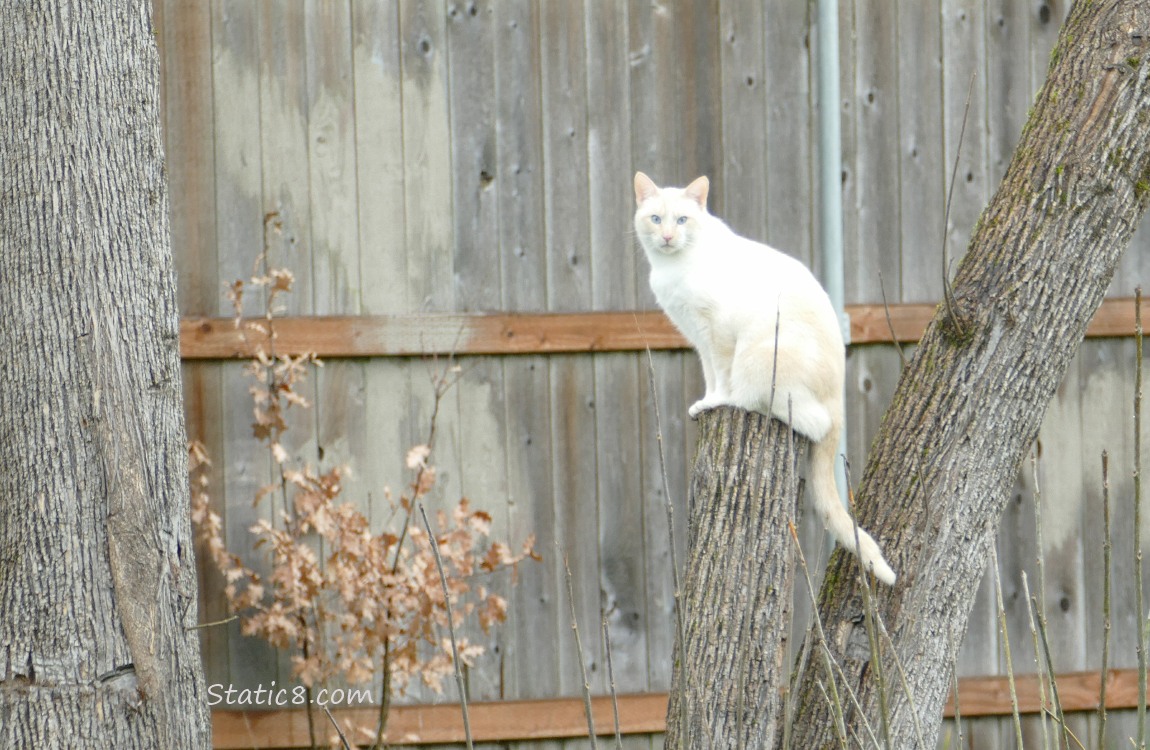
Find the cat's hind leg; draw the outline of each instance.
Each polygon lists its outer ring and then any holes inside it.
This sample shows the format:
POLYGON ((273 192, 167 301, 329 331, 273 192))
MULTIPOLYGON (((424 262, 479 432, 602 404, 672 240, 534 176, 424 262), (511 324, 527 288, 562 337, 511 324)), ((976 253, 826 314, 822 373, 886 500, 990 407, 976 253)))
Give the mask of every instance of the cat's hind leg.
POLYGON ((822 440, 832 428, 833 418, 826 404, 819 400, 810 389, 803 385, 779 378, 774 384, 773 393, 769 370, 767 376, 749 377, 744 373, 735 373, 732 383, 730 404, 769 415, 789 424, 794 430, 814 442, 822 440))
POLYGON ((772 415, 787 423, 797 432, 814 442, 819 442, 830 432, 833 422, 832 417, 825 404, 818 400, 808 388, 801 386, 787 388, 776 389, 775 399, 772 410, 772 415))

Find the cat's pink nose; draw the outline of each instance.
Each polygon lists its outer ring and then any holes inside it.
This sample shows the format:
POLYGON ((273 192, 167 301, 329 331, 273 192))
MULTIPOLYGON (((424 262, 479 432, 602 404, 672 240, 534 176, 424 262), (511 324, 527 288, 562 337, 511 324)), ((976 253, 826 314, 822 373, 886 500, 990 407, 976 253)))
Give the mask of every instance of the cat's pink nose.
POLYGON ((663 234, 662 236, 665 244, 670 244, 672 239, 673 239, 673 235, 669 234, 663 234))

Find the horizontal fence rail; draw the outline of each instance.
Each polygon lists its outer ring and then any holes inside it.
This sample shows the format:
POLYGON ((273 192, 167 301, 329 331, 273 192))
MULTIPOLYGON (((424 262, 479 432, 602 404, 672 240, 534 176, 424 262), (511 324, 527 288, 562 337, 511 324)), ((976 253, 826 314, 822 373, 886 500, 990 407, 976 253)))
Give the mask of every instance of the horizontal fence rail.
MULTIPOLYGON (((521 314, 515 313, 416 314, 385 316, 295 316, 274 319, 275 351, 285 354, 311 353, 327 358, 398 357, 433 355, 499 355, 658 350, 688 348, 688 344, 662 312, 653 311, 521 314)), ((913 343, 919 339, 936 310, 936 304, 898 304, 894 305, 847 305, 853 344, 913 343)), ((267 345, 267 337, 249 326, 238 327, 231 318, 187 318, 181 322, 181 352, 184 359, 226 359, 251 356, 257 344, 267 345)), ((1132 298, 1106 299, 1089 326, 1088 337, 1130 336, 1134 334, 1135 303, 1132 298)), ((256 317, 246 323, 261 323, 256 317)))
MULTIPOLYGON (((552 699, 469 703, 472 740, 480 742, 568 739, 587 736, 587 724, 582 697, 552 699)), ((213 711, 214 747, 218 750, 236 750, 249 747, 286 748, 309 744, 306 713, 303 709, 262 711, 213 711)), ((395 745, 458 743, 466 741, 459 704, 393 706, 390 710, 388 726, 389 743, 395 745)), ((1012 715, 1012 704, 1007 676, 959 678, 959 692, 962 717, 967 718, 1012 715)), ((664 732, 667 693, 618 695, 620 731, 624 734, 654 734, 664 732)), ((1068 713, 1097 710, 1102 676, 1100 672, 1072 672, 1056 676, 1063 711, 1068 713)), ((1106 707, 1112 710, 1136 708, 1138 700, 1138 670, 1120 669, 1108 672, 1106 707)), ((1037 675, 1020 675, 1014 679, 1020 714, 1037 714, 1043 707, 1037 675)), ((597 734, 608 735, 615 730, 610 696, 593 698, 592 711, 597 734)), ((376 708, 357 708, 332 711, 338 721, 373 728, 379 716, 376 708)), ((331 734, 333 729, 321 710, 317 710, 316 720, 323 723, 320 736, 331 734)), ((954 718, 953 697, 946 704, 945 717, 954 718)))

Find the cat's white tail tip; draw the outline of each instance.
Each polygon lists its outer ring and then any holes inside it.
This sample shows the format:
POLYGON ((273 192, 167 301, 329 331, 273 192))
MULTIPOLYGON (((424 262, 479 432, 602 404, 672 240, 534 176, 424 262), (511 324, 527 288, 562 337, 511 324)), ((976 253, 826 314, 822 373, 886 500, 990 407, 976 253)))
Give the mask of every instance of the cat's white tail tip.
POLYGON ((869 567, 876 577, 881 581, 889 586, 893 586, 897 580, 897 576, 893 570, 881 557, 876 560, 872 561, 869 567))

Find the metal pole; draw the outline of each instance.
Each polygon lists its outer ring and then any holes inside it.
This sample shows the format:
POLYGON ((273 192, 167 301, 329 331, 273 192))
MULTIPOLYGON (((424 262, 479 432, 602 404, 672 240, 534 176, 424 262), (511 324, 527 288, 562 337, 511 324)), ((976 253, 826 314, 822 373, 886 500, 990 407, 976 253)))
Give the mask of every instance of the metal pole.
MULTIPOLYGON (((817 17, 819 130, 818 144, 820 201, 819 208, 823 266, 823 282, 839 319, 844 341, 850 344, 850 322, 844 311, 844 277, 842 200, 841 187, 842 159, 841 147, 839 65, 838 0, 819 0, 817 17)), ((844 504, 847 500, 845 471, 840 466, 837 470, 838 485, 844 504)), ((839 453, 846 456, 846 417, 840 439, 839 453)))

